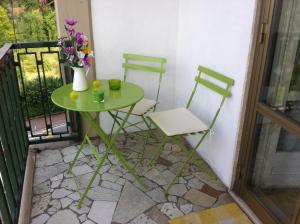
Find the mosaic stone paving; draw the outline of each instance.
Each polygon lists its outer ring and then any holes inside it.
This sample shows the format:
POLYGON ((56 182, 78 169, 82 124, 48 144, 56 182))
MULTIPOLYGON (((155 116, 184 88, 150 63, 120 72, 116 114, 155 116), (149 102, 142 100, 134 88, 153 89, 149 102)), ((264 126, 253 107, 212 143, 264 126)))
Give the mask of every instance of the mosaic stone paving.
MULTIPOLYGON (((182 215, 212 207, 216 207, 233 201, 228 194, 223 184, 217 179, 206 174, 191 164, 184 172, 170 191, 169 195, 165 195, 164 190, 185 157, 177 145, 169 143, 166 144, 163 152, 156 165, 152 167, 148 165, 153 152, 159 143, 150 138, 145 148, 143 159, 141 159, 141 153, 144 148, 144 138, 136 134, 123 146, 122 136, 117 143, 128 160, 135 168, 146 185, 146 189, 142 189, 132 176, 123 169, 114 155, 109 155, 109 159, 101 169, 81 209, 76 208, 81 193, 87 184, 97 163, 86 145, 73 171, 73 175, 67 175, 66 171, 79 146, 71 146, 61 149, 44 150, 37 155, 32 203, 32 224, 76 224, 80 223, 89 224, 97 223, 102 224, 118 224, 122 223, 141 224, 167 224, 168 220, 182 215)), ((103 152, 105 146, 101 143, 98 147, 99 153, 103 152)))

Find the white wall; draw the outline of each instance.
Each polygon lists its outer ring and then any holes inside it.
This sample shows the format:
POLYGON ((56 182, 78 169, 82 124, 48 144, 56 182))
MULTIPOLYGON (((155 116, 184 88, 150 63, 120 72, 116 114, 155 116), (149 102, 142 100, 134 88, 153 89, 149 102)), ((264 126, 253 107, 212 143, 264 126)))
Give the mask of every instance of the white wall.
MULTIPOLYGON (((176 73, 176 84, 175 91, 176 105, 179 106, 185 105, 189 94, 193 86, 193 80, 197 73, 197 66, 200 64, 213 69, 234 79, 235 83, 232 89, 232 97, 226 101, 224 106, 218 118, 213 135, 208 137, 203 145, 198 150, 201 154, 227 186, 230 186, 235 156, 240 113, 241 111, 241 102, 244 91, 244 85, 248 59, 255 4, 255 0, 215 0, 211 1, 203 0, 179 0, 179 16, 176 73)), ((209 89, 199 88, 192 107, 192 111, 202 119, 209 123, 215 111, 220 99, 219 95, 212 93, 209 89)), ((196 139, 189 139, 193 144, 196 139)))
MULTIPOLYGON (((194 83, 193 79, 197 72, 197 65, 202 64, 231 77, 236 81, 232 90, 233 96, 226 102, 217 122, 214 135, 209 137, 199 151, 226 185, 230 186, 235 155, 242 96, 244 91, 244 86, 250 42, 253 19, 255 0, 226 0, 210 0, 125 0, 92 0, 92 12, 95 46, 97 73, 98 78, 122 77, 122 52, 139 53, 149 55, 163 56, 168 59, 166 76, 163 85, 163 91, 161 95, 161 109, 171 108, 175 106, 185 106, 189 95, 194 83)), ((204 88, 200 88, 191 110, 208 123, 215 111, 219 98, 204 88)), ((147 82, 146 95, 150 95, 151 90, 154 86, 153 82, 147 82)), ((100 120, 107 129, 111 125, 106 116, 100 120)), ((196 139, 188 139, 193 143, 196 139)))
MULTIPOLYGON (((156 56, 166 57, 168 61, 166 67, 166 73, 162 85, 160 101, 163 102, 159 107, 160 109, 173 108, 175 73, 176 42, 178 10, 178 0, 125 0, 92 0, 92 17, 94 32, 95 51, 96 63, 97 77, 102 78, 123 77, 122 61, 122 54, 125 52, 156 56)), ((154 97, 152 93, 156 91, 158 76, 153 76, 148 74, 144 74, 143 78, 148 80, 141 85, 145 90, 145 95, 152 98, 154 97)), ((105 115, 101 120, 105 128, 111 127, 111 120, 105 115)), ((140 79, 133 74, 128 80, 139 83, 140 79)))

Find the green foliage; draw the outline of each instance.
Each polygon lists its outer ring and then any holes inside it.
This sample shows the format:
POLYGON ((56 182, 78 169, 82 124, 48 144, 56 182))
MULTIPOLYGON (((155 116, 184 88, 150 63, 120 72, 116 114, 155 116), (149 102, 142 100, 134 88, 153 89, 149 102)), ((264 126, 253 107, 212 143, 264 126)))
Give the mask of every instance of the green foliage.
POLYGON ((41 91, 40 87, 40 83, 38 78, 27 81, 26 86, 26 100, 28 104, 29 116, 31 117, 35 117, 44 114, 44 111, 42 105, 44 104, 45 109, 47 114, 48 113, 53 113, 62 111, 62 109, 56 106, 50 102, 48 104, 47 100, 51 101, 51 94, 54 90, 62 85, 59 77, 51 77, 51 76, 46 78, 46 83, 47 87, 45 90, 44 82, 45 81, 41 80, 42 83, 41 83, 43 91, 41 91), (47 94, 47 96, 46 96, 41 93, 47 94), (47 107, 49 106, 50 108, 47 107))
MULTIPOLYGON (((38 67, 41 74, 43 73, 43 69, 44 68, 45 75, 50 76, 54 76, 58 77, 60 74, 60 68, 58 55, 55 53, 44 53, 42 58, 39 54, 46 50, 43 48, 36 48, 32 49, 28 49, 29 52, 33 52, 37 53, 37 57, 38 61, 43 59, 43 67, 40 64, 38 67)), ((20 55, 20 63, 22 68, 23 76, 27 79, 29 80, 37 77, 37 65, 35 61, 36 60, 34 55, 32 54, 28 54, 26 55, 20 55)), ((15 55, 15 60, 17 61, 18 59, 15 55)), ((17 54, 17 51, 14 53, 17 54)))
MULTIPOLYGON (((35 9, 39 7, 39 1, 37 0, 13 0, 13 3, 14 7, 18 6, 22 6, 26 9, 35 9)), ((11 0, 1 0, 0 3, 3 7, 6 7, 11 5, 11 0)))
MULTIPOLYGON (((17 42, 43 41, 52 40, 57 40, 57 33, 55 11, 52 7, 48 6, 40 8, 38 0, 13 0, 14 9, 14 15, 11 14, 11 0, 0 0, 0 49, 6 42, 14 42, 15 38, 14 34, 13 25, 11 18, 14 18, 14 20, 17 42)), ((21 57, 22 72, 25 79, 26 98, 28 103, 29 114, 30 118, 44 114, 43 105, 47 113, 53 113, 61 111, 61 109, 55 106, 51 101, 50 96, 53 90, 61 86, 60 78, 58 78, 59 72, 59 68, 57 55, 44 55, 44 67, 47 78, 46 79, 47 89, 44 85, 44 80, 42 80, 42 90, 41 92, 39 79, 37 78, 37 66, 33 55, 27 55, 21 57), (47 102, 47 96, 50 102, 47 102), (43 97, 40 93, 44 93, 43 97)), ((43 51, 42 47, 34 50, 35 52, 43 51)), ((40 71, 42 75, 42 67, 39 65, 40 71)), ((20 77, 20 71, 17 69, 18 76, 20 77)))
POLYGON ((0 47, 4 44, 8 42, 10 42, 14 40, 14 36, 13 27, 8 15, 7 10, 1 6, 0 7, 0 47))
POLYGON ((0 2, 0 6, 4 7, 5 8, 11 3, 10 0, 1 0, 0 2))
POLYGON ((42 16, 38 13, 35 11, 30 11, 23 14, 18 18, 17 27, 17 35, 18 33, 17 39, 20 40, 29 41, 33 40, 40 41, 47 39, 43 29, 40 29, 43 27, 42 16))
POLYGON ((17 38, 18 40, 27 41, 34 41, 53 40, 57 39, 57 33, 55 13, 51 8, 45 8, 43 12, 43 14, 36 10, 32 10, 24 13, 17 19, 17 28, 16 26, 17 34, 17 38))
POLYGON ((51 8, 49 7, 44 9, 44 18, 43 22, 44 22, 43 26, 46 31, 47 29, 47 40, 56 40, 58 38, 57 34, 56 17, 55 11, 51 8))
MULTIPOLYGON (((36 41, 57 40, 57 31, 56 22, 55 11, 52 7, 48 6, 41 8, 39 6, 39 0, 20 0, 18 1, 13 1, 16 3, 14 4, 25 11, 17 15, 14 14, 15 27, 16 33, 17 42, 36 41)), ((0 6, 0 46, 1 48, 5 42, 11 42, 15 40, 12 21, 10 17, 12 17, 9 12, 9 11, 4 8, 10 9, 9 1, 5 0, 4 1, 0 0, 1 1, 0 6)))
POLYGON ((39 1, 37 0, 17 0, 18 3, 24 6, 27 10, 30 9, 35 9, 39 7, 39 1))

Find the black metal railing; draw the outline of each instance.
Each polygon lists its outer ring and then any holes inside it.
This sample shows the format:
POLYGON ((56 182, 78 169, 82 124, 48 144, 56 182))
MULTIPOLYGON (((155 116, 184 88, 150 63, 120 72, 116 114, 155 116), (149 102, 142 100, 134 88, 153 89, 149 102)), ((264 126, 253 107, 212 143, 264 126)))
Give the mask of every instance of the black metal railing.
POLYGON ((22 106, 19 95, 19 91, 17 75, 14 63, 14 57, 12 47, 12 45, 8 44, 1 49, 0 56, 0 144, 0 216, 1 222, 5 224, 16 223, 19 211, 19 206, 20 202, 27 155, 28 149, 28 141, 26 133, 22 106))
POLYGON ((17 223, 27 156, 29 144, 71 139, 79 140, 81 136, 80 128, 80 122, 78 113, 62 110, 54 106, 50 98, 52 91, 62 85, 72 81, 70 68, 64 66, 64 62, 60 58, 56 42, 38 42, 36 43, 12 44, 6 44, 0 51, 0 224, 8 224, 17 223), (53 74, 48 74, 54 64, 58 67, 55 74, 58 81, 55 85, 50 88, 49 79, 53 74), (43 127, 37 132, 33 126, 36 121, 40 122, 43 127), (58 129, 55 124, 58 113, 62 124, 58 129), (53 62, 47 65, 46 55, 51 55, 53 62), (29 84, 31 79, 35 79, 35 87, 29 84), (32 66, 28 69, 28 63, 32 66), (26 76, 31 74, 31 78, 26 76), (33 106, 36 110, 31 110, 33 106))
POLYGON ((72 80, 71 75, 72 71, 68 67, 64 66, 64 61, 59 56, 59 50, 56 42, 40 42, 16 44, 13 44, 15 65, 19 80, 20 92, 22 98, 23 106, 26 122, 26 128, 29 139, 29 143, 37 143, 50 142, 59 140, 76 139, 80 138, 80 120, 78 113, 70 112, 57 107, 51 102, 51 94, 53 90, 72 80))

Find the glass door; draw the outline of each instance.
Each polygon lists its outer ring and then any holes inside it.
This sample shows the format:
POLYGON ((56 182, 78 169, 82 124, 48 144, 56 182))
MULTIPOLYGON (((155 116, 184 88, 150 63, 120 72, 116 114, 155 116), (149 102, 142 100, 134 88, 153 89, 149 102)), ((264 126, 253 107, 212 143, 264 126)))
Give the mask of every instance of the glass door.
POLYGON ((262 24, 264 26, 261 32, 265 29, 265 33, 260 33, 260 38, 265 35, 266 40, 260 39, 257 48, 263 52, 265 47, 265 58, 263 53, 257 58, 261 61, 253 62, 258 64, 256 78, 252 83, 252 88, 258 88, 256 94, 250 91, 250 98, 256 96, 253 104, 248 103, 247 108, 251 107, 252 116, 249 116, 250 121, 245 126, 242 141, 242 146, 247 145, 245 152, 240 158, 244 158, 247 164, 239 163, 241 177, 237 181, 240 188, 238 192, 241 196, 250 206, 261 219, 265 223, 282 223, 286 224, 295 223, 300 223, 297 220, 299 213, 300 191, 300 0, 279 0, 271 2, 265 7, 269 7, 268 15, 270 20, 262 24))

